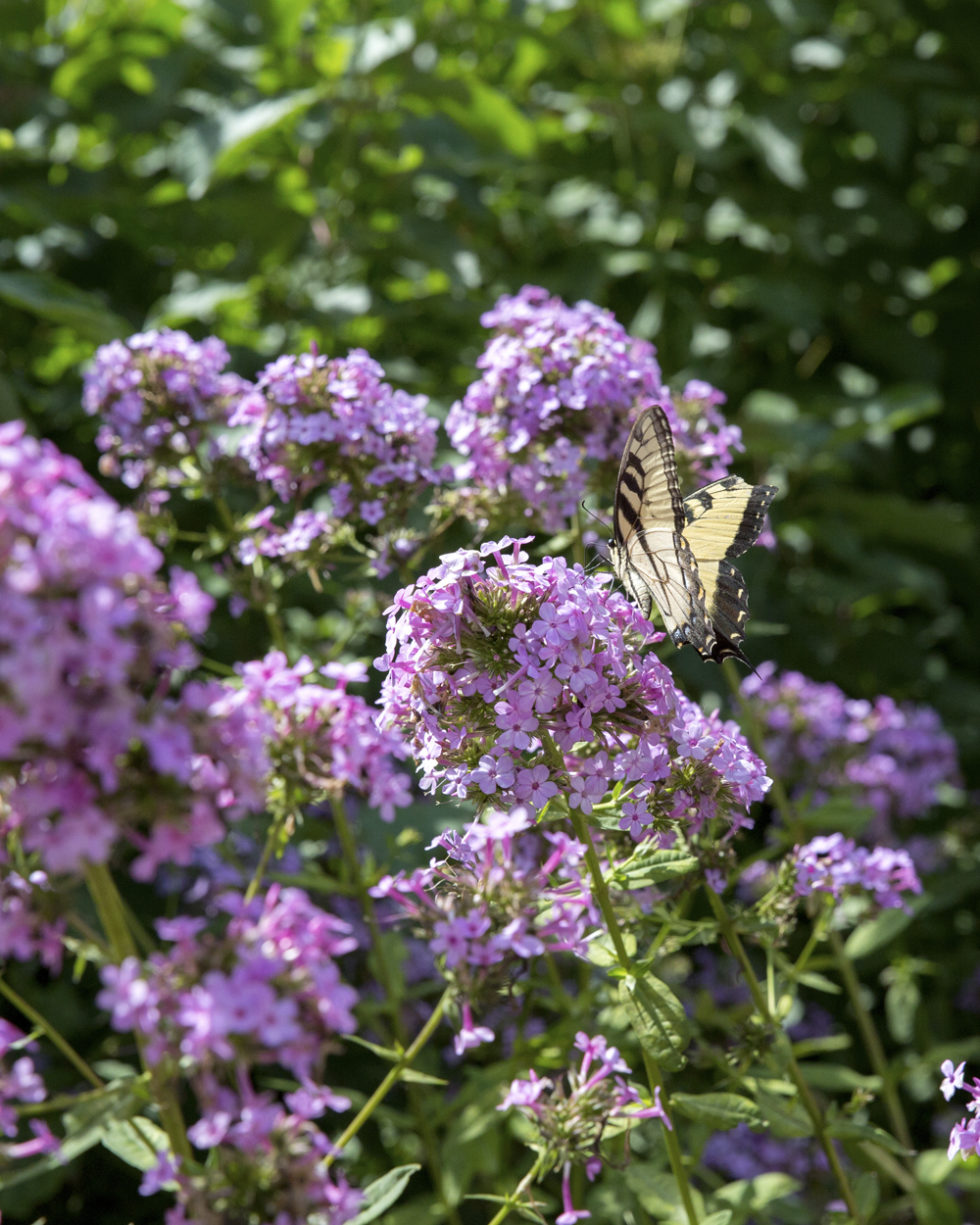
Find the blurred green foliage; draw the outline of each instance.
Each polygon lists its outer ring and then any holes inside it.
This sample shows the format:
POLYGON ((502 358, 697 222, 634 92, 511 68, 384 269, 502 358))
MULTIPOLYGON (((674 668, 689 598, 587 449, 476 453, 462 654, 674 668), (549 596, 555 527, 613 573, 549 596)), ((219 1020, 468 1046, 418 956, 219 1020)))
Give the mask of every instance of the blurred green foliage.
MULTIPOLYGON (((779 551, 747 560, 756 632, 748 650, 865 696, 883 692, 936 704, 974 765, 980 753, 976 588, 976 342, 980 312, 977 192, 980 155, 980 8, 974 0, 712 0, 594 0, 590 3, 414 0, 377 6, 336 0, 182 4, 172 0, 91 0, 85 4, 0 2, 0 415, 29 417, 35 429, 91 461, 94 424, 80 414, 78 368, 100 341, 159 324, 223 336, 246 375, 277 354, 316 344, 331 354, 365 345, 397 381, 448 406, 474 374, 481 310, 527 281, 610 307, 633 332, 654 339, 669 378, 704 377, 724 389, 749 446, 742 471, 783 487, 774 511, 779 551)), ((692 687, 720 684, 697 660, 677 659, 692 687)))

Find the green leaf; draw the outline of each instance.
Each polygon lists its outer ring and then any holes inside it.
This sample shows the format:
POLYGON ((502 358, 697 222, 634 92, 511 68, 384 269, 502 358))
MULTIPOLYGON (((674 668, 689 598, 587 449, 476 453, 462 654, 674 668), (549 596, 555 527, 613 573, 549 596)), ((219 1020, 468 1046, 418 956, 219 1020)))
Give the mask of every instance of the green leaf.
POLYGON ((421 1168, 419 1164, 410 1164, 393 1168, 364 1188, 365 1196, 365 1205, 354 1219, 352 1225, 364 1225, 376 1219, 400 1198, 411 1176, 421 1168))
POLYGON ((670 1098, 671 1105, 688 1118, 706 1123, 716 1130, 727 1130, 744 1123, 757 1130, 764 1128, 765 1121, 756 1103, 750 1099, 739 1094, 723 1092, 709 1092, 700 1094, 673 1093, 670 1098))
POLYGON ((857 960, 867 956, 891 943, 912 921, 913 916, 903 911, 892 909, 882 912, 873 918, 862 923, 851 933, 844 945, 844 953, 850 960, 857 960))
POLYGON ((963 1216, 959 1205, 952 1195, 940 1187, 917 1185, 913 1192, 913 1202, 916 1214, 916 1221, 927 1222, 931 1225, 962 1225, 963 1216))
POLYGON ((148 1170, 156 1164, 158 1152, 170 1151, 170 1141, 165 1131, 155 1123, 142 1115, 126 1120, 113 1120, 104 1127, 101 1139, 102 1145, 128 1165, 140 1171, 148 1170))
POLYGON ((870 1124, 860 1122, 850 1118, 839 1117, 828 1121, 826 1129, 830 1136, 837 1139, 869 1142, 897 1156, 904 1157, 909 1154, 904 1146, 894 1137, 882 1129, 870 1124))
POLYGON ((22 271, 0 272, 0 300, 52 323, 70 326, 86 339, 100 343, 130 334, 132 329, 127 322, 104 305, 96 295, 82 290, 49 273, 22 271))
POLYGON ((852 1092, 857 1088, 877 1094, 881 1091, 881 1080, 879 1076, 861 1074, 849 1066, 822 1062, 802 1063, 802 1072, 808 1084, 829 1091, 852 1092))
POLYGON ((666 1070, 676 1070, 683 1066, 685 1059, 683 1053, 690 1038, 690 1026, 682 1005, 676 996, 662 981, 650 974, 641 979, 624 979, 620 986, 620 997, 626 1008, 632 1028, 644 1049, 666 1070))
POLYGON ((616 868, 614 879, 617 884, 626 889, 639 889, 667 879, 688 874, 697 868, 699 861, 692 855, 680 849, 661 849, 641 847, 627 860, 616 868))
POLYGON ((713 1193, 712 1198, 732 1202, 734 1206, 743 1211, 759 1211, 770 1203, 785 1199, 800 1189, 800 1182, 788 1175, 774 1172, 767 1172, 749 1180, 737 1180, 723 1186, 713 1193))
POLYGON ((813 1135, 813 1123, 797 1098, 787 1098, 762 1090, 756 1090, 755 1099, 763 1118, 768 1122, 773 1135, 784 1138, 801 1138, 813 1135))
POLYGON ((948 1178, 954 1167, 948 1158, 946 1149, 930 1149, 919 1152, 915 1158, 914 1167, 915 1175, 918 1182, 925 1185, 937 1185, 943 1182, 948 1178))

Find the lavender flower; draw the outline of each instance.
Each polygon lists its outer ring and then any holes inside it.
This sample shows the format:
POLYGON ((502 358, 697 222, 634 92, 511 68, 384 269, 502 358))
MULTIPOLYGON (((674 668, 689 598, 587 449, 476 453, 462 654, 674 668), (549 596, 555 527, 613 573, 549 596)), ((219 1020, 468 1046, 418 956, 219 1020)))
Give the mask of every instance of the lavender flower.
POLYGON ((244 393, 248 385, 240 376, 224 372, 230 358, 224 343, 214 336, 197 343, 184 332, 165 329, 130 336, 126 341, 116 340, 99 348, 85 377, 82 403, 86 412, 102 420, 95 442, 104 455, 102 470, 120 477, 132 489, 150 481, 155 487, 187 483, 186 465, 216 424, 223 423, 231 399, 244 393))
POLYGON ((654 656, 637 653, 643 642, 657 638, 637 611, 620 595, 606 590, 607 576, 592 577, 556 558, 531 566, 516 540, 444 556, 440 565, 396 595, 388 620, 387 653, 376 665, 387 671, 382 694, 382 726, 399 728, 410 741, 422 774, 422 788, 468 799, 479 806, 523 804, 536 813, 553 801, 589 813, 619 784, 624 825, 637 839, 672 821, 694 830, 717 813, 736 825, 748 822, 741 809, 763 795, 770 781, 733 724, 706 715, 675 688, 668 669, 654 656))
POLYGON ((119 840, 134 842, 142 852, 133 870, 146 877, 162 859, 186 861, 194 846, 217 842, 227 822, 263 805, 265 761, 256 713, 224 709, 225 687, 195 681, 172 693, 167 678, 197 662, 185 634, 204 632, 212 603, 189 574, 174 570, 169 587, 158 577, 161 555, 138 531, 135 517, 108 498, 73 460, 25 435, 22 422, 0 426, 0 761, 4 765, 2 834, 18 834, 23 851, 36 854, 48 873, 76 872, 84 862, 106 862, 119 840))
POLYGON ((457 1054, 495 1038, 492 1028, 473 1024, 471 1006, 516 978, 530 960, 547 952, 567 951, 584 956, 588 931, 599 922, 584 870, 584 847, 563 832, 535 832, 532 814, 524 807, 508 812, 489 810, 463 833, 445 832, 431 846, 446 852, 443 859, 435 859, 425 868, 384 878, 372 892, 395 902, 439 957, 446 977, 453 982, 462 1000, 462 1022, 455 1044, 457 1054))
POLYGON ((946 1059, 942 1064, 943 1079, 940 1086, 941 1091, 946 1101, 950 1101, 957 1090, 963 1088, 970 1098, 966 1108, 971 1117, 964 1116, 952 1128, 949 1139, 948 1158, 951 1162, 958 1152, 965 1159, 972 1154, 980 1155, 980 1078, 974 1077, 971 1085, 966 1085, 964 1075, 964 1062, 954 1067, 952 1060, 946 1059))
POLYGON ((942 786, 959 781, 954 740, 943 730, 938 715, 928 707, 897 704, 886 695, 871 701, 850 699, 835 684, 814 682, 796 671, 778 675, 774 664, 766 662, 742 681, 742 692, 764 729, 763 753, 771 768, 793 784, 797 795, 810 793, 816 803, 832 791, 846 791, 874 811, 873 836, 888 839, 894 821, 921 815, 937 802, 942 786))
POLYGON ((598 1174, 603 1164, 599 1146, 605 1129, 615 1122, 657 1117, 670 1130, 672 1125, 660 1102, 659 1085, 653 1103, 644 1107, 637 1091, 625 1079, 631 1071, 615 1047, 609 1046, 602 1035, 591 1037, 581 1031, 576 1035, 575 1046, 583 1054, 579 1067, 566 1070, 563 1083, 540 1077, 532 1068, 527 1079, 515 1079, 498 1110, 518 1109, 533 1125, 537 1134, 536 1146, 542 1153, 545 1170, 562 1169, 562 1191, 563 1211, 556 1219, 556 1225, 572 1225, 576 1220, 590 1218, 590 1212, 575 1209, 571 1197, 570 1176, 573 1165, 583 1165, 591 1182, 598 1174))
POLYGON ((903 894, 919 894, 923 889, 907 851, 878 846, 869 849, 859 846, 839 833, 815 838, 805 845, 794 849, 797 896, 806 897, 818 891, 829 893, 836 901, 851 893, 867 894, 878 908, 911 910, 903 894))
POLYGON ((427 398, 396 390, 383 380, 384 371, 365 351, 357 349, 344 358, 330 359, 316 352, 278 358, 261 372, 251 393, 241 398, 229 417, 229 426, 245 428, 236 445, 236 454, 248 464, 257 480, 286 504, 285 521, 266 510, 253 524, 253 539, 241 546, 244 561, 257 554, 315 562, 337 544, 353 544, 357 531, 371 542, 378 573, 390 567, 392 560, 418 546, 414 534, 405 527, 408 513, 419 493, 447 475, 433 467, 438 421, 427 413, 427 398), (315 505, 297 512, 297 507, 306 497, 315 497, 315 505))
POLYGON ((674 429, 682 471, 708 479, 725 474, 732 447, 741 449, 739 429, 727 425, 715 406, 725 398, 705 383, 689 383, 675 406, 663 382, 652 344, 629 336, 611 314, 584 300, 571 307, 537 286, 526 286, 515 296, 503 296, 480 321, 494 332, 477 364, 483 373, 451 409, 446 424, 452 443, 466 457, 456 476, 467 485, 460 496, 469 516, 492 516, 500 522, 520 515, 541 523, 549 533, 567 526, 587 488, 589 460, 605 466, 600 487, 609 488, 632 422, 650 403, 662 404, 674 429))

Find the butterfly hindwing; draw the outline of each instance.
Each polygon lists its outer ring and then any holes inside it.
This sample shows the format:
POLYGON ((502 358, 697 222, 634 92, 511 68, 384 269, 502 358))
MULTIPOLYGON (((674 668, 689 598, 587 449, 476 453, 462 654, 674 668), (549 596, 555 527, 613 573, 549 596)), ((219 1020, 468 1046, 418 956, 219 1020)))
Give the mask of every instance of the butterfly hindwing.
POLYGON ((689 495, 683 502, 686 523, 684 534, 694 555, 705 594, 706 614, 714 629, 717 641, 711 657, 719 662, 730 655, 749 663, 741 649, 748 612, 748 598, 743 576, 730 559, 740 555, 755 542, 763 526, 769 505, 777 489, 769 485, 751 486, 738 476, 729 476, 689 495))
POLYGON ((616 491, 611 559, 615 571, 647 618, 655 602, 675 646, 691 643, 703 658, 720 662, 731 655, 749 664, 741 649, 749 610, 743 576, 731 562, 755 542, 763 526, 767 509, 776 491, 775 486, 750 486, 738 476, 726 476, 681 500, 672 433, 664 411, 656 406, 646 409, 633 426, 623 454, 616 491))
POLYGON ((703 653, 715 645, 705 613, 704 596, 693 554, 683 534, 685 514, 679 488, 671 429, 663 410, 655 405, 644 412, 632 428, 621 462, 614 507, 614 540, 611 550, 613 568, 647 618, 654 602, 659 608, 668 633, 676 646, 689 642, 703 653))

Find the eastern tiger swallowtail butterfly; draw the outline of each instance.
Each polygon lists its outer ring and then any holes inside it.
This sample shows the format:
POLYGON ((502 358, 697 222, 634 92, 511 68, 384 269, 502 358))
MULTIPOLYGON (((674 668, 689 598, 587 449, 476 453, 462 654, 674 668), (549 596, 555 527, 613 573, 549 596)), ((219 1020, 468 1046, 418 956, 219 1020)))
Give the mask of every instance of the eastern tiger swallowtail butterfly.
POLYGON ((634 423, 621 462, 615 495, 614 539, 609 551, 614 571, 648 619, 655 602, 674 646, 692 645, 703 658, 719 662, 732 656, 752 667, 741 648, 749 609, 743 577, 730 559, 741 555, 758 537, 776 487, 769 485, 751 486, 736 475, 712 483, 682 499, 680 494, 672 430, 662 408, 652 405, 634 423))

